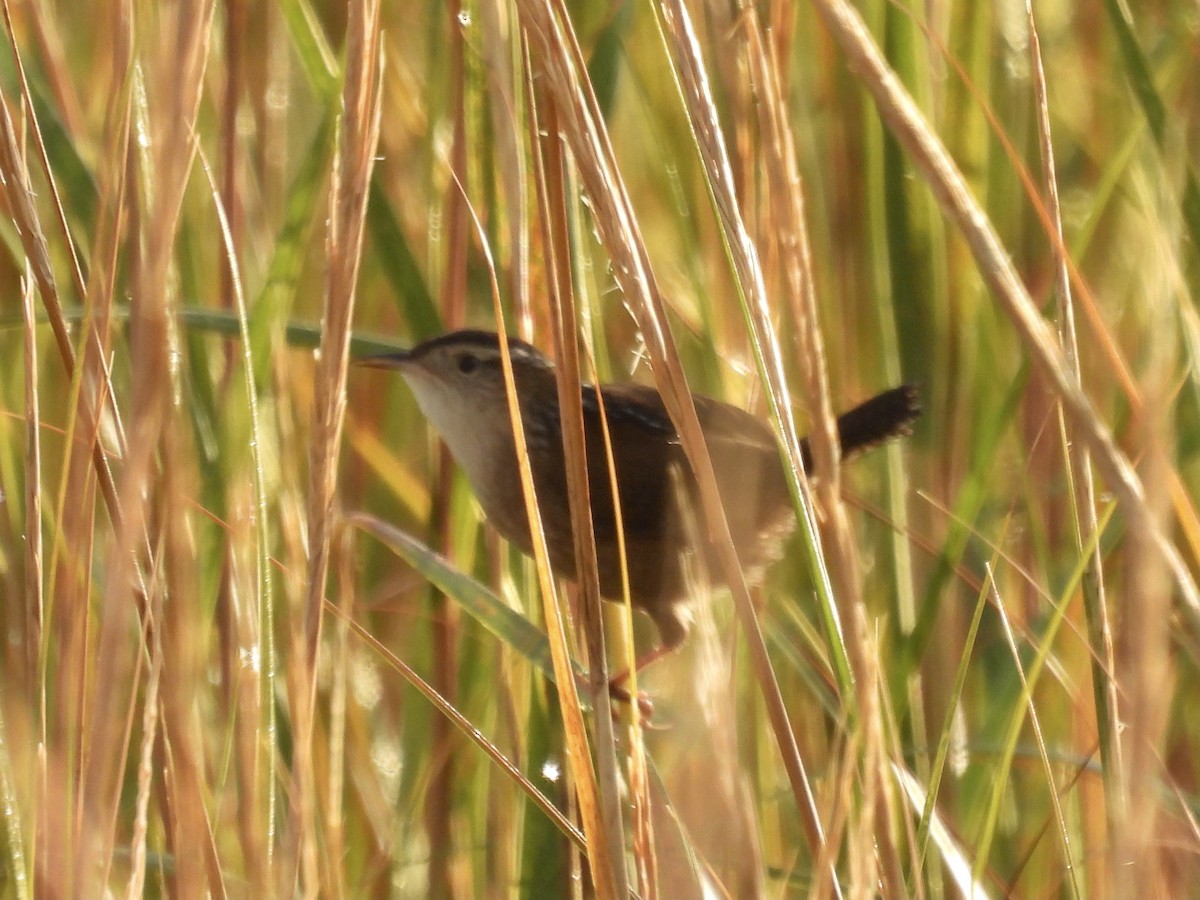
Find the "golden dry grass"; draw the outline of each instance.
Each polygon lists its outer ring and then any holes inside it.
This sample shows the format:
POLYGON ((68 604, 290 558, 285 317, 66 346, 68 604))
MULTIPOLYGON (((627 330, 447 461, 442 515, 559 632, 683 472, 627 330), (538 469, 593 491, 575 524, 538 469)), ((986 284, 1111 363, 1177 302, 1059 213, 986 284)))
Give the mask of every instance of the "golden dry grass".
MULTIPOLYGON (((1179 897, 1198 879, 1200 562, 1197 259, 1196 11, 1183 1, 1015 4, 769 3, 356 2, 8 3, 0 78, 0 345, 11 362, 0 381, 0 898, 103 896, 542 898, 555 897, 1179 897), (606 681, 654 637, 638 616, 599 601, 594 575, 566 587, 493 536, 399 380, 347 368, 352 355, 469 323, 522 335, 557 357, 564 400, 581 380, 640 378, 658 385, 701 484, 703 525, 723 544, 726 590, 700 606, 689 645, 637 677, 657 707, 651 729, 608 701, 606 681), (799 534, 760 588, 739 573, 690 392, 719 396, 770 418, 793 465, 801 432, 812 433, 816 480, 794 479, 799 534), (832 417, 843 407, 900 380, 920 382, 926 411, 914 437, 847 467, 833 453, 832 417)), ((582 436, 567 408, 568 449, 582 436)))

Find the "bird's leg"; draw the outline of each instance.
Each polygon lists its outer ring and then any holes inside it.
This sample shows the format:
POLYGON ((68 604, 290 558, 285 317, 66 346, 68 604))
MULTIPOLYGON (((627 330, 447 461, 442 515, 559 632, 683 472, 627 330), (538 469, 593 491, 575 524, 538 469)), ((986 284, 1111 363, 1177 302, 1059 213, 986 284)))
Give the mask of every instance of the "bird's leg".
POLYGON ((639 690, 636 700, 628 690, 620 685, 619 680, 624 680, 628 678, 629 672, 626 670, 609 680, 609 692, 611 697, 618 702, 625 703, 635 708, 644 721, 648 721, 653 717, 654 706, 648 695, 639 690))
MULTIPOLYGON (((678 647, 678 643, 663 643, 654 649, 636 659, 632 670, 627 667, 609 679, 609 694, 618 701, 633 704, 634 699, 629 690, 622 685, 628 681, 632 671, 641 672, 650 665, 675 651, 678 647)), ((645 692, 638 691, 636 702, 638 710, 648 721, 652 716, 654 708, 653 703, 645 692)))

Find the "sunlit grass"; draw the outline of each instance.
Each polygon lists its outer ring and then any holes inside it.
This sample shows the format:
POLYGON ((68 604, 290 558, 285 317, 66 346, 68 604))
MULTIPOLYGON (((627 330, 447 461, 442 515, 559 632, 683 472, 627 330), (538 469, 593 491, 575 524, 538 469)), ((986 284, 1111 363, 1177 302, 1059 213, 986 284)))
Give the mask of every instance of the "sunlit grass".
MULTIPOLYGON (((1200 650, 1196 291, 1200 207, 1195 171, 1195 8, 1035 3, 1036 43, 1022 6, 860 4, 859 12, 914 107, 873 64, 839 2, 681 5, 552 3, 382 4, 377 31, 369 3, 57 5, 36 1, 11 9, 0 70, 0 354, 0 810, 0 896, 457 897, 921 897, 1183 897, 1200 876, 1198 669, 1200 650), (802 526, 763 585, 721 590, 699 608, 688 645, 637 676, 655 711, 647 729, 618 705, 613 726, 585 677, 593 628, 566 585, 544 606, 545 573, 496 538, 399 378, 345 362, 465 324, 495 329, 498 310, 508 331, 552 349, 578 338, 580 377, 657 383, 705 489, 713 488, 685 391, 723 398, 774 422, 786 455, 805 431, 826 474, 821 419, 902 381, 920 384, 924 414, 911 437, 795 488, 802 526), (564 625, 546 641, 547 611, 564 625)), ((602 622, 612 672, 655 642, 650 623, 608 605, 602 622)), ((698 512, 720 534, 714 490, 698 512)))

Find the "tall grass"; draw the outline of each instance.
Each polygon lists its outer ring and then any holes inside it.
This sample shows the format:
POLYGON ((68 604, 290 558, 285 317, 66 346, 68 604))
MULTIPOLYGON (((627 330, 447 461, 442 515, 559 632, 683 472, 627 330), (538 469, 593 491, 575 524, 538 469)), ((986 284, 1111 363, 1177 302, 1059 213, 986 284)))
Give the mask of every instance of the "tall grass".
POLYGON ((801 897, 1182 897, 1200 877, 1200 756, 1197 459, 1200 448, 1195 62, 1200 23, 1186 2, 1006 5, 863 3, 512 2, 67 4, 6 2, 0 70, 0 352, 13 363, 0 372, 0 897, 801 897), (634 678, 655 709, 647 722, 608 698, 607 678, 654 644, 653 628, 620 604, 599 604, 593 578, 566 585, 498 540, 398 378, 347 367, 353 354, 402 345, 466 323, 524 336, 558 358, 563 401, 584 381, 638 378, 658 385, 701 485, 700 526, 724 546, 723 589, 699 604, 687 646, 634 678), (798 435, 812 433, 816 478, 792 466, 798 529, 783 560, 756 586, 738 572, 690 391, 751 408, 775 425, 784 459, 798 462, 798 435), (919 382, 925 411, 913 437, 843 466, 832 447, 837 410, 900 381, 919 382))

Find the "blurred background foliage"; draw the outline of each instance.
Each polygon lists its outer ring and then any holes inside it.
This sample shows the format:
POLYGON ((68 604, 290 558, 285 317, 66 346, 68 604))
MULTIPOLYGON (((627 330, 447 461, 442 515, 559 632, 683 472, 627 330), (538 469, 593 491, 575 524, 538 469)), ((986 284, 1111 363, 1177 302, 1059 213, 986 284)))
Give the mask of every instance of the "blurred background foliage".
MULTIPOLYGON (((326 608, 316 657, 304 653, 314 517, 310 471, 323 431, 316 347, 330 311, 331 184, 349 145, 374 155, 353 315, 357 351, 409 344, 455 326, 494 327, 490 258, 508 328, 550 349, 531 134, 548 101, 540 44, 524 37, 535 0, 383 3, 379 23, 382 94, 378 145, 346 130, 347 62, 361 5, 317 0, 227 0, 217 3, 7 1, 0 88, 6 119, 0 200, 0 628, 0 896, 592 897, 593 869, 528 793, 426 700, 381 647, 434 687, 572 821, 579 822, 558 697, 521 642, 543 621, 533 567, 484 528, 475 503, 398 378, 351 369, 341 450, 326 608), (401 547, 378 539, 388 523, 413 538, 401 547), (108 461, 111 497, 90 449, 96 442, 108 461), (67 345, 53 335, 51 305, 62 311, 67 345), (296 718, 313 697, 311 733, 296 718)), ((813 4, 694 2, 688 5, 749 234, 758 250, 798 417, 809 422, 797 314, 786 285, 751 53, 763 53, 778 79, 799 172, 829 393, 840 409, 900 381, 920 384, 925 412, 911 438, 847 467, 844 486, 857 550, 870 682, 850 696, 841 690, 799 538, 756 595, 772 658, 825 831, 825 857, 813 852, 726 594, 700 607, 695 639, 639 679, 655 705, 654 728, 642 735, 622 709, 617 749, 629 793, 605 798, 627 818, 629 882, 641 897, 958 896, 1070 897, 1185 896, 1197 879, 1198 627, 1156 552, 1073 449, 1073 425, 908 151, 895 140, 813 4)), ((857 7, 901 82, 961 170, 1032 297, 1061 335, 1073 318, 1080 380, 1095 413, 1142 476, 1147 504, 1195 572, 1199 429, 1196 373, 1200 12, 1185 0, 1033 3, 1037 49, 1024 4, 864 0, 857 7), (1049 200, 1039 117, 1048 114, 1059 205, 1049 200), (1063 249, 1072 274, 1069 301, 1058 273, 1063 249)), ((578 42, 693 390, 768 414, 743 308, 658 3, 549 3, 578 42)), ((563 170, 579 333, 598 380, 651 379, 638 328, 574 165, 563 170)), ((621 610, 609 617, 614 668, 628 655, 621 610)), ((654 640, 638 619, 637 647, 654 640)))

